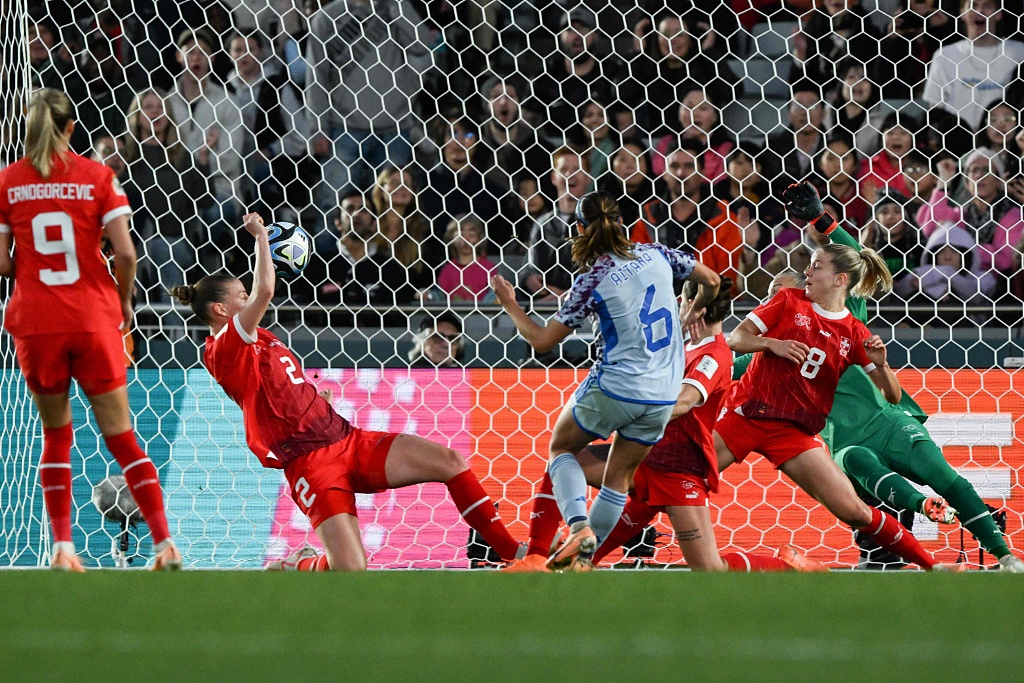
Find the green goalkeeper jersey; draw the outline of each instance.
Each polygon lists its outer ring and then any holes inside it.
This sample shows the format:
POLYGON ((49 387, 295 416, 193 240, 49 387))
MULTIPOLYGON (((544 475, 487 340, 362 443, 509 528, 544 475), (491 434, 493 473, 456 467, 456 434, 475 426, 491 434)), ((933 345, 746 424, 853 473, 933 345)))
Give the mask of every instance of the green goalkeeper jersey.
MULTIPOLYGON (((862 444, 873 435, 892 428, 894 415, 909 415, 923 423, 928 418, 918 404, 904 391, 899 404, 890 404, 884 397, 861 367, 854 364, 844 372, 838 383, 833 406, 821 435, 832 453, 847 446, 862 444)), ((863 298, 850 296, 846 301, 846 306, 857 319, 867 324, 867 304, 863 298)), ((860 251, 861 245, 840 226, 830 234, 832 240, 860 251)), ((743 375, 753 354, 747 354, 734 359, 733 379, 737 379, 743 375)))

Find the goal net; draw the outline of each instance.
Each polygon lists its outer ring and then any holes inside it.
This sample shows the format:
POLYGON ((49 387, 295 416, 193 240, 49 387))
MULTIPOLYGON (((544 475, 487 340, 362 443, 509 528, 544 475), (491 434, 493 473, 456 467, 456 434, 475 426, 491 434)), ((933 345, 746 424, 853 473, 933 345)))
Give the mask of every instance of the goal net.
MULTIPOLYGON (((252 245, 237 227, 246 211, 301 225, 315 238, 314 254, 302 277, 280 283, 266 325, 304 360, 306 379, 331 394, 336 409, 360 428, 419 434, 465 453, 514 536, 524 539, 554 420, 594 359, 593 335, 583 328, 550 354, 535 356, 496 304, 488 276, 502 274, 537 321, 550 320, 574 275, 566 243, 577 198, 596 188, 618 197, 630 239, 689 249, 735 283, 735 310, 727 331, 766 296, 772 277, 786 269, 804 270, 818 242, 814 231, 788 218, 778 196, 789 183, 811 179, 846 232, 881 254, 896 278, 895 292, 869 304, 869 327, 884 339, 903 386, 931 416, 926 426, 950 463, 1005 520, 1010 547, 1023 543, 1020 479, 1024 450, 1016 429, 1024 413, 1019 374, 1024 282, 1019 254, 1024 240, 1019 15, 1012 7, 960 9, 954 2, 900 4, 899 0, 860 0, 844 3, 632 0, 584 4, 553 2, 424 3, 420 0, 194 0, 178 3, 11 1, 1 3, 0 164, 20 157, 25 97, 36 87, 56 87, 70 95, 78 116, 72 148, 115 168, 134 208, 132 230, 138 248, 137 327, 128 339, 130 398, 137 432, 162 476, 170 522, 189 568, 259 568, 316 539, 277 471, 262 469, 245 445, 241 414, 201 365, 206 326, 169 300, 168 288, 212 272, 250 273, 252 245)), ((833 567, 856 566, 861 556, 851 531, 757 457, 726 472, 711 507, 720 548, 757 552, 792 542, 833 567)), ((6 334, 0 337, 0 566, 42 566, 48 557, 48 530, 36 468, 42 447, 41 428, 6 334)), ((425 485, 356 498, 370 567, 465 567, 480 555, 442 485, 425 485)), ((112 544, 121 532, 89 503, 92 487, 117 470, 77 389, 73 389, 74 540, 88 566, 113 566, 112 544)), ((939 527, 918 515, 912 530, 941 560, 978 562, 978 542, 958 524, 939 527)), ((666 519, 658 519, 644 546, 627 553, 654 566, 679 566, 683 561, 666 519)), ((147 528, 132 529, 136 567, 152 553, 147 528)))

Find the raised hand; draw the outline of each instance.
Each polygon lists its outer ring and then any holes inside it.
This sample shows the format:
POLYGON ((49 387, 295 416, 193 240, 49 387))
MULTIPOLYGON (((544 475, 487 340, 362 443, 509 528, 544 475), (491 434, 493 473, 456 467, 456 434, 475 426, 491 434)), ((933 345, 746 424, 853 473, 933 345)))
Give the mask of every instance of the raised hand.
POLYGON ((885 344, 878 335, 874 335, 863 342, 867 356, 877 367, 884 367, 887 363, 887 352, 885 344))
POLYGON ((509 305, 514 305, 516 302, 515 291, 512 285, 503 277, 499 275, 495 275, 491 279, 490 283, 495 293, 498 303, 507 309, 509 305))
POLYGON ((243 226, 246 230, 248 232, 255 237, 265 236, 268 233, 264 223, 264 219, 257 213, 250 213, 243 216, 243 226))
POLYGON ((810 182, 806 181, 789 185, 783 193, 783 198, 787 211, 795 217, 805 221, 813 221, 822 216, 825 210, 817 190, 810 182))

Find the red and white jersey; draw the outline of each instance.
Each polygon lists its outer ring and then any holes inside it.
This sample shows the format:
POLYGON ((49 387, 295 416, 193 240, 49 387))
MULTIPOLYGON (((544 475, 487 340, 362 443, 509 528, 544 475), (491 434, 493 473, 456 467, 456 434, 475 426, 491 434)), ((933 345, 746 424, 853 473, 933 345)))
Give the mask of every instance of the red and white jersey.
POLYGON ((229 397, 242 409, 247 443, 264 467, 281 469, 289 460, 343 440, 353 429, 349 422, 335 412, 333 408, 306 379, 298 360, 283 343, 267 330, 259 328, 255 338, 251 337, 242 326, 237 315, 214 336, 207 337, 203 364, 229 397))
POLYGON ((798 364, 769 352, 755 353, 749 367, 726 402, 727 407, 750 419, 766 418, 791 420, 805 433, 815 435, 824 428, 826 417, 831 410, 838 381, 847 368, 854 364, 862 366, 867 373, 875 369, 864 348, 864 341, 871 336, 866 326, 845 309, 840 312, 828 312, 810 301, 803 290, 786 288, 782 290, 768 302, 757 307, 747 317, 766 337, 803 342, 810 350, 804 363, 798 364))
POLYGON ((4 325, 13 335, 22 336, 57 333, 94 332, 119 328, 123 321, 118 290, 100 248, 103 228, 114 219, 132 213, 128 201, 111 168, 69 152, 63 159, 56 158, 49 178, 42 178, 27 159, 22 159, 0 171, 0 232, 12 234, 14 246, 14 290, 6 311, 4 325))
POLYGON ((718 488, 718 466, 712 435, 714 425, 731 385, 733 355, 724 336, 720 334, 686 346, 685 376, 681 384, 694 386, 701 394, 702 400, 687 413, 670 421, 661 440, 652 448, 644 462, 653 470, 683 474, 692 474, 705 478, 709 491, 716 492, 718 488))

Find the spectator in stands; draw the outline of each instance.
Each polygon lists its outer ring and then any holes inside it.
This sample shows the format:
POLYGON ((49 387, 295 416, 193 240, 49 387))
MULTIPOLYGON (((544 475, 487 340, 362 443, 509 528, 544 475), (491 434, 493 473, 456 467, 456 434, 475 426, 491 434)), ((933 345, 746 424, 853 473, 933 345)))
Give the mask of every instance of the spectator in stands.
POLYGON ((983 255, 975 240, 965 228, 959 225, 947 224, 936 229, 928 240, 919 266, 911 273, 895 283, 894 292, 903 299, 910 299, 919 294, 937 302, 956 300, 968 303, 978 302, 979 297, 994 298, 998 289, 998 279, 994 273, 981 265, 983 255))
POLYGON ((565 131, 577 123, 576 113, 579 107, 590 99, 596 99, 603 102, 613 102, 617 97, 617 79, 627 71, 625 65, 616 57, 608 56, 599 60, 594 53, 594 44, 598 37, 596 17, 592 11, 581 5, 567 14, 558 35, 558 51, 546 62, 543 74, 534 81, 534 92, 538 101, 546 107, 542 117, 548 124, 548 128, 553 137, 562 137, 565 131))
POLYGON ((91 136, 101 131, 107 131, 119 135, 125 131, 125 112, 135 94, 126 81, 124 68, 113 54, 110 39, 98 30, 90 34, 86 42, 86 48, 79 57, 79 73, 88 92, 87 98, 75 103, 78 122, 91 136))
POLYGON ((910 203, 907 197, 894 190, 881 191, 873 209, 873 219, 868 222, 861 234, 861 243, 865 246, 874 249, 885 261, 890 272, 897 283, 910 275, 911 271, 921 262, 924 250, 924 241, 921 233, 908 210, 910 203))
POLYGON ((298 220, 300 213, 312 204, 312 189, 320 170, 307 153, 307 144, 302 132, 308 128, 302 93, 292 81, 289 72, 269 57, 267 41, 262 34, 254 32, 247 34, 235 33, 228 42, 228 51, 235 68, 229 75, 227 81, 229 96, 240 112, 251 148, 246 150, 246 164, 250 176, 258 182, 259 201, 280 219, 298 220))
POLYGON ((929 200, 938 182, 936 175, 932 172, 932 165, 927 157, 917 148, 907 153, 902 160, 901 167, 904 176, 904 180, 911 193, 906 209, 910 216, 915 216, 922 205, 929 200))
POLYGON ((394 265, 390 260, 400 265, 401 275, 396 279, 382 275, 382 284, 371 298, 372 303, 387 303, 393 299, 396 304, 410 303, 414 300, 426 298, 435 281, 435 270, 440 265, 444 251, 442 242, 432 235, 429 221, 417 208, 416 187, 411 173, 388 165, 379 175, 372 193, 372 200, 378 223, 378 233, 375 239, 378 259, 385 274, 390 273, 394 265))
POLYGON ((997 28, 1004 16, 1001 0, 961 0, 961 18, 967 39, 940 47, 928 67, 928 74, 922 97, 927 104, 944 110, 974 130, 979 127, 988 104, 1003 97, 1003 89, 1017 73, 1024 58, 1024 43, 1013 40, 1001 40, 997 34, 997 28))
POLYGON ((956 0, 939 2, 939 0, 909 0, 901 2, 893 14, 888 33, 882 40, 877 53, 883 57, 875 61, 877 68, 875 74, 885 100, 909 100, 919 96, 924 86, 927 66, 940 46, 955 38, 956 22, 951 18, 955 13, 956 0), (954 5, 951 12, 947 12, 943 6, 950 4, 954 5))
POLYGON ((640 216, 640 207, 656 196, 655 185, 651 178, 651 165, 649 156, 643 143, 638 140, 624 140, 611 159, 611 168, 597 181, 597 189, 614 197, 619 205, 624 225, 633 225, 640 216))
POLYGON ((497 271, 497 265, 487 257, 487 244, 484 238, 484 226, 479 219, 470 215, 463 215, 452 220, 445 234, 445 241, 448 246, 449 260, 442 268, 438 277, 438 286, 448 297, 450 302, 469 302, 490 303, 494 302, 494 294, 490 287, 490 279, 497 271))
MULTIPOLYGON (((350 304, 365 304, 369 299, 368 290, 381 284, 368 278, 380 276, 378 265, 374 261, 379 243, 373 239, 377 233, 377 223, 375 215, 366 204, 364 195, 355 188, 351 188, 342 200, 340 208, 333 221, 336 232, 336 241, 332 250, 318 249, 313 262, 317 264, 310 274, 310 279, 317 284, 317 300, 323 303, 343 302, 350 304)), ((399 275, 404 279, 405 275, 402 271, 399 275)))
POLYGON ((1018 134, 1021 130, 1019 108, 1001 100, 996 100, 991 103, 987 109, 982 128, 976 137, 976 147, 987 147, 996 152, 1005 169, 1007 178, 1016 177, 1020 172, 1022 151, 1016 140, 1018 134))
POLYGON ((817 162, 817 172, 823 183, 819 190, 824 202, 835 210, 833 215, 840 221, 845 220, 858 231, 864 226, 870 217, 870 207, 860 194, 857 179, 861 160, 857 150, 852 148, 847 137, 840 135, 830 140, 819 156, 817 162))
POLYGON ((120 136, 116 137, 105 131, 102 131, 94 136, 92 150, 90 158, 111 168, 120 181, 124 182, 126 169, 125 154, 125 139, 120 136))
POLYGON ((544 214, 551 210, 550 204, 539 188, 540 184, 538 179, 528 174, 520 174, 515 180, 516 193, 508 198, 505 204, 504 215, 508 216, 512 224, 513 238, 502 250, 503 259, 509 256, 520 256, 526 254, 531 232, 536 221, 544 214))
MULTIPOLYGON (((719 110, 709 102, 702 89, 693 89, 686 93, 678 108, 678 117, 679 129, 683 138, 694 140, 706 150, 701 157, 701 164, 708 182, 715 183, 726 177, 725 157, 735 144, 729 133, 720 123, 719 110)), ((660 176, 664 171, 664 151, 676 144, 680 133, 673 132, 661 138, 655 145, 652 163, 654 174, 660 176)))
POLYGON ((211 60, 215 50, 213 38, 202 30, 189 30, 182 32, 177 41, 177 59, 183 70, 167 100, 167 107, 177 124, 179 138, 182 145, 210 168, 209 186, 216 203, 212 211, 205 212, 204 219, 211 222, 211 236, 221 248, 234 243, 234 226, 239 213, 235 198, 244 195, 243 155, 246 145, 246 133, 239 110, 229 98, 224 87, 217 83, 211 71, 211 60))
POLYGON ((487 238, 500 249, 511 239, 511 227, 499 211, 499 199, 505 195, 502 190, 490 182, 476 166, 475 161, 478 150, 484 150, 479 144, 479 135, 476 127, 470 119, 464 118, 440 119, 435 126, 435 136, 441 149, 442 162, 434 167, 428 175, 426 187, 421 197, 420 205, 433 224, 433 234, 441 239, 453 217, 464 214, 472 214, 481 220, 487 228, 487 238))
POLYGON ((621 87, 623 101, 630 103, 645 103, 640 109, 637 122, 643 134, 657 138, 677 129, 678 104, 695 84, 703 90, 711 101, 720 102, 733 100, 743 95, 740 80, 728 65, 727 60, 709 58, 707 50, 691 36, 704 34, 705 42, 718 40, 713 35, 686 24, 677 11, 667 10, 655 16, 655 35, 648 34, 652 26, 650 19, 642 19, 634 28, 636 55, 629 59, 629 78, 624 80, 621 87))
POLYGON ((409 354, 410 368, 451 368, 460 366, 465 357, 465 342, 462 334, 463 330, 462 322, 454 313, 446 311, 436 317, 426 316, 420 320, 417 332, 414 337, 415 343, 409 354))
POLYGON ((975 271, 982 274, 991 270, 1007 274, 1014 270, 1017 255, 1014 247, 1020 243, 1024 233, 1021 207, 1006 195, 1003 177, 1005 170, 999 158, 993 150, 983 147, 968 155, 963 164, 965 201, 954 202, 946 195, 946 188, 952 175, 949 169, 940 167, 940 187, 934 191, 929 202, 920 208, 916 217, 924 235, 929 238, 943 225, 952 224, 964 228, 978 246, 975 271))
POLYGON ((885 111, 879 97, 879 88, 868 78, 863 63, 851 59, 845 61, 839 68, 838 75, 840 80, 834 100, 837 115, 833 131, 848 135, 854 142, 854 147, 861 156, 869 157, 880 151, 880 130, 884 121, 885 111))
POLYGON ((197 211, 209 206, 211 196, 206 190, 207 180, 210 176, 209 157, 192 156, 178 138, 179 128, 170 109, 166 105, 169 95, 157 89, 148 89, 137 94, 128 108, 124 159, 126 163, 125 188, 129 193, 136 193, 141 200, 140 206, 133 206, 133 227, 142 245, 143 259, 147 264, 150 300, 161 300, 167 287, 187 281, 186 272, 196 263, 198 247, 206 241, 200 230, 197 211))
POLYGON ((823 148, 825 140, 825 107, 821 97, 821 90, 815 83, 804 80, 793 85, 793 99, 788 108, 788 127, 768 137, 768 149, 771 153, 766 169, 772 182, 773 194, 777 196, 790 184, 805 179, 813 170, 813 161, 823 148))
POLYGON ((403 167, 411 161, 412 97, 422 88, 421 77, 430 64, 430 37, 415 4, 409 0, 335 0, 325 4, 311 16, 307 41, 307 104, 311 115, 309 135, 315 156, 323 156, 333 145, 333 152, 324 168, 324 178, 329 190, 322 199, 326 206, 333 204, 337 192, 350 183, 364 190, 372 185, 374 171, 384 163, 403 167))
POLYGON ((802 27, 806 48, 803 54, 795 55, 799 67, 792 71, 794 80, 801 76, 830 90, 838 76, 837 66, 846 59, 851 57, 868 66, 868 78, 876 78, 874 63, 879 58, 878 43, 881 37, 877 28, 868 18, 861 0, 824 0, 816 9, 804 16, 802 27))
POLYGON ((537 132, 522 116, 521 104, 526 94, 527 84, 521 79, 509 77, 503 78, 492 76, 485 81, 482 92, 488 106, 489 117, 481 130, 479 148, 475 152, 474 165, 501 194, 497 199, 501 201, 514 191, 513 178, 526 171, 537 178, 546 175, 551 153, 541 144, 537 132))
POLYGON ((881 127, 882 135, 882 149, 872 157, 862 161, 860 171, 860 193, 869 204, 875 201, 880 191, 886 188, 890 188, 905 196, 911 194, 902 170, 903 159, 915 146, 914 137, 920 126, 916 119, 900 112, 893 112, 887 116, 881 127))
MULTIPOLYGON (((89 94, 84 82, 76 70, 73 58, 66 44, 60 39, 59 30, 48 18, 28 25, 28 39, 30 76, 32 89, 44 88, 54 88, 66 93, 71 101, 77 106, 88 100, 89 94)), ((84 154, 90 145, 90 132, 86 126, 77 126, 70 141, 71 149, 84 154)))
POLYGON ((587 155, 591 173, 594 178, 601 178, 609 169, 609 159, 620 146, 618 134, 608 121, 606 105, 596 100, 590 100, 580 107, 578 113, 580 124, 581 139, 572 141, 583 149, 588 150, 587 155))
POLYGON ((587 192, 591 182, 586 156, 577 150, 567 147, 561 147, 553 153, 551 178, 557 197, 553 210, 539 217, 534 223, 529 240, 528 265, 523 275, 521 286, 530 295, 541 300, 553 301, 569 289, 576 273, 571 254, 571 238, 575 233, 576 220, 574 215, 577 203, 587 192))
MULTIPOLYGON (((643 205, 640 217, 630 229, 631 240, 638 243, 658 242, 672 248, 684 248, 694 251, 702 263, 716 272, 737 282, 744 241, 742 233, 726 203, 712 195, 710 186, 703 174, 701 164, 701 147, 692 140, 682 139, 676 148, 668 150, 666 157, 666 169, 661 179, 665 189, 662 194, 643 205)), ((738 293, 739 286, 734 284, 734 294, 738 293)))

